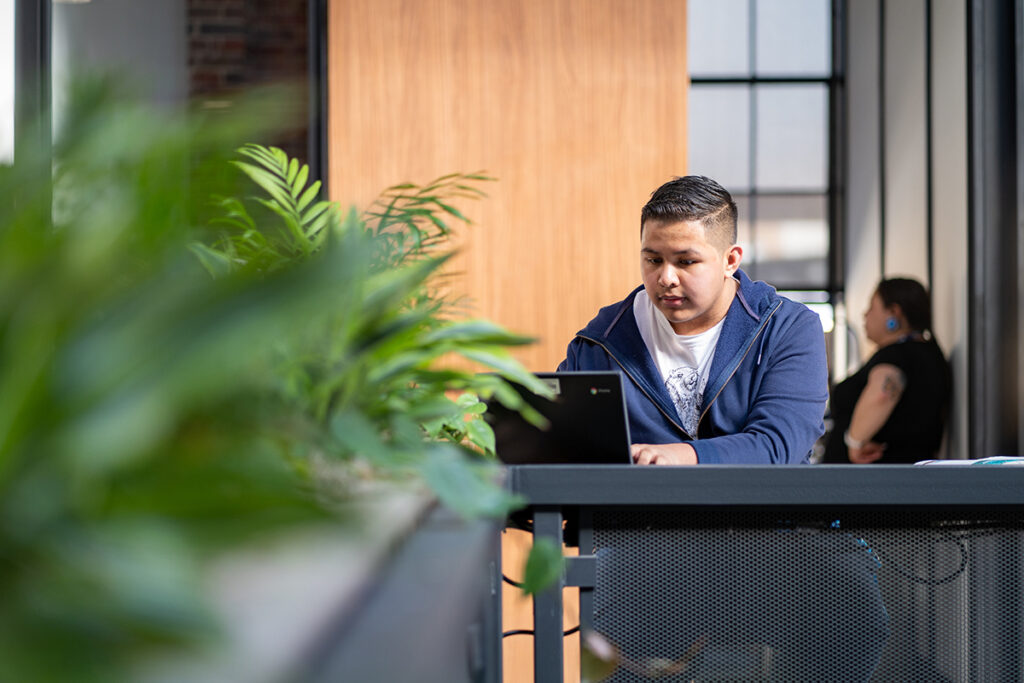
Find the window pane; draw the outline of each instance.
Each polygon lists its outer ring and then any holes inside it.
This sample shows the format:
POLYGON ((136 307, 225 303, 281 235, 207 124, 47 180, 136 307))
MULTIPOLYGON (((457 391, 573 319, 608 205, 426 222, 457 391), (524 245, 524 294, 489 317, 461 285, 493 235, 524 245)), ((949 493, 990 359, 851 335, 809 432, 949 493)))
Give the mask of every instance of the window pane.
POLYGON ((9 164, 13 162, 14 150, 14 130, 15 110, 14 105, 15 45, 14 24, 15 20, 14 11, 15 0, 0 0, 0 164, 9 164))
POLYGON ((819 316, 826 336, 833 331, 835 324, 835 307, 830 301, 830 296, 828 292, 823 290, 780 290, 779 294, 798 302, 802 303, 819 316))
POLYGON ((688 173, 709 176, 733 192, 745 192, 749 188, 750 148, 750 88, 745 85, 706 86, 693 85, 689 94, 688 173))
POLYGON ((155 104, 179 106, 187 102, 188 90, 186 17, 184 3, 179 1, 141 2, 134 0, 109 0, 105 2, 58 2, 53 5, 52 25, 54 133, 59 133, 70 80, 82 72, 95 71, 113 71, 128 82, 129 88, 137 90, 144 99, 155 104))
POLYGON ((755 246, 756 259, 753 275, 779 288, 808 289, 825 289, 827 285, 827 264, 829 244, 829 235, 827 215, 827 196, 758 196, 754 198, 754 217, 753 242, 755 246))
POLYGON ((749 9, 748 0, 688 0, 687 5, 687 38, 688 70, 691 76, 750 76, 749 33, 749 9))
POLYGON ((826 85, 765 85, 756 88, 756 168, 755 181, 759 189, 825 191, 827 187, 827 112, 828 102, 826 85))
POLYGON ((756 2, 756 70, 758 75, 796 76, 829 76, 831 59, 831 0, 772 0, 772 2, 756 2))
MULTIPOLYGON (((248 88, 273 84, 289 84, 300 88, 309 81, 309 0, 276 0, 272 2, 173 0, 62 0, 53 2, 52 28, 54 132, 58 135, 69 81, 84 70, 115 72, 146 103, 173 109, 192 102, 201 107, 218 108, 229 106, 248 88)), ((260 142, 282 148, 291 156, 308 156, 309 118, 306 97, 297 89, 296 94, 268 104, 267 119, 283 123, 260 142)), ((261 115, 253 112, 254 121, 261 115)))
POLYGON ((756 246, 753 240, 750 218, 750 196, 733 194, 733 198, 737 206, 738 219, 737 224, 737 242, 743 249, 743 258, 741 266, 750 276, 749 265, 756 260, 756 246))

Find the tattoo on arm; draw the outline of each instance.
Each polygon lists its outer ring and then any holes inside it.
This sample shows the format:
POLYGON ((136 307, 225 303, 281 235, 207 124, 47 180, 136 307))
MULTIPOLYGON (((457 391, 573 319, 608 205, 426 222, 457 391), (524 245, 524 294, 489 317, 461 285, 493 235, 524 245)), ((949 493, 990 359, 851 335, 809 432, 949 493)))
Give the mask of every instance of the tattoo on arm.
POLYGON ((898 399, 904 390, 906 385, 905 378, 902 372, 898 372, 891 373, 887 373, 884 378, 882 386, 882 392, 885 397, 892 399, 898 399))

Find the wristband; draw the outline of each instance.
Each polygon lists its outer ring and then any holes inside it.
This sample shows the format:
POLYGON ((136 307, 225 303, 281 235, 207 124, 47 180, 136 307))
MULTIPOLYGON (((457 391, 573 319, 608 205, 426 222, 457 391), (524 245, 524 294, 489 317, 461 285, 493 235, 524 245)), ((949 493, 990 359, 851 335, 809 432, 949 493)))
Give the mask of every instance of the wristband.
POLYGON ((866 441, 860 440, 855 439, 850 435, 848 429, 844 433, 843 440, 845 445, 850 448, 857 449, 861 449, 865 445, 866 441))

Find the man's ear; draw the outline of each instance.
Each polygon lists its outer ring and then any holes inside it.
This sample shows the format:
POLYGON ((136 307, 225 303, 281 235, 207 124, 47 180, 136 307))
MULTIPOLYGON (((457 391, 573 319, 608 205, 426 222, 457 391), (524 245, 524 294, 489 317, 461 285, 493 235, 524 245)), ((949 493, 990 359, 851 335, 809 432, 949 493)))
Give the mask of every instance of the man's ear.
POLYGON ((742 247, 736 244, 735 244, 728 248, 724 255, 724 262, 726 274, 729 276, 733 275, 739 267, 742 261, 743 251, 742 247))

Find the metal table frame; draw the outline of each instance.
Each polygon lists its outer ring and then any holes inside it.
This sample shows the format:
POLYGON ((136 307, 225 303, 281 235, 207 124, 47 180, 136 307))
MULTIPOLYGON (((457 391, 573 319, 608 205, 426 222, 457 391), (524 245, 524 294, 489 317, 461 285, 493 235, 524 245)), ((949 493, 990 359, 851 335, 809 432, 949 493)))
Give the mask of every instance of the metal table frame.
MULTIPOLYGON (((847 514, 882 508, 962 514, 980 513, 1024 516, 1024 466, 709 466, 687 467, 585 466, 530 466, 508 467, 506 485, 510 492, 526 497, 535 538, 547 537, 560 546, 564 542, 584 548, 593 547, 588 510, 612 507, 662 506, 741 510, 770 509, 847 514), (564 520, 575 520, 579 538, 564 538, 564 520)), ((566 570, 556 583, 534 597, 534 670, 536 683, 560 683, 563 679, 562 588, 572 586, 581 587, 581 617, 584 627, 590 612, 590 599, 596 576, 596 558, 582 554, 578 557, 566 557, 566 570)))

